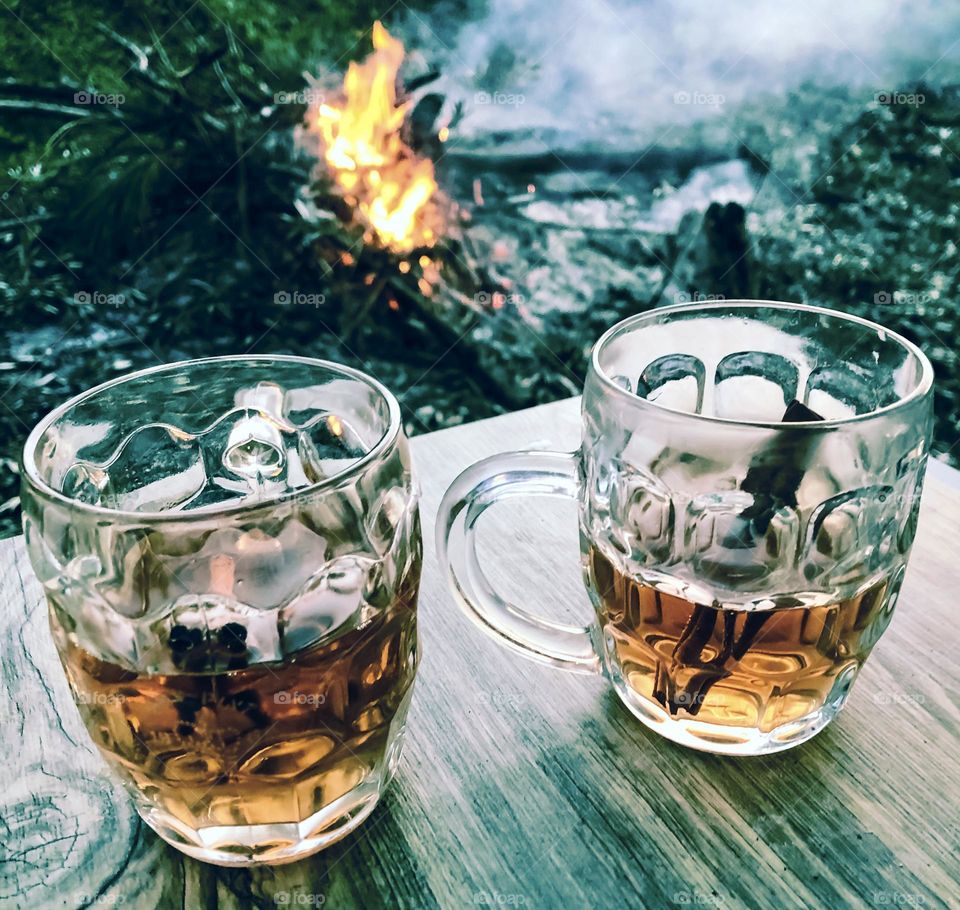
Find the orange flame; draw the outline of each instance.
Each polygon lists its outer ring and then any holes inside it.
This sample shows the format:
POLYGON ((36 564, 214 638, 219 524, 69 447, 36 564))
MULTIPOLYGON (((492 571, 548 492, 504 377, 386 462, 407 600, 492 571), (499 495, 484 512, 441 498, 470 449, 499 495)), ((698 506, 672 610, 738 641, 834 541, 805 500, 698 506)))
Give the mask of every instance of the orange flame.
POLYGON ((320 104, 316 111, 315 124, 322 141, 325 160, 336 184, 353 200, 361 221, 372 230, 383 245, 398 253, 433 244, 436 215, 427 209, 437 188, 432 160, 417 157, 399 136, 410 103, 396 104, 396 77, 405 53, 402 43, 391 36, 379 21, 374 23, 372 35, 374 51, 363 63, 350 63, 344 80, 342 105, 320 104))

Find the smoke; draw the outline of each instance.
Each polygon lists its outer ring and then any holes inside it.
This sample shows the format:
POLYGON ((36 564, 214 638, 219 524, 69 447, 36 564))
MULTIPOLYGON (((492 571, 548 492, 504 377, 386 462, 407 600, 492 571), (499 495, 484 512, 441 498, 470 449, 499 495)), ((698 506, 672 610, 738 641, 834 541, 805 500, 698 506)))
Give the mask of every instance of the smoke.
POLYGON ((825 86, 843 85, 864 93, 864 99, 921 80, 934 85, 957 76, 960 59, 960 5, 931 0, 861 0, 847 4, 832 0, 807 0, 790 4, 756 0, 710 4, 693 0, 490 0, 465 23, 462 6, 411 19, 410 30, 432 59, 440 59, 443 75, 438 90, 465 104, 461 136, 537 129, 579 134, 584 139, 636 137, 680 123, 721 115, 732 106, 765 92, 782 93, 808 79, 825 86))

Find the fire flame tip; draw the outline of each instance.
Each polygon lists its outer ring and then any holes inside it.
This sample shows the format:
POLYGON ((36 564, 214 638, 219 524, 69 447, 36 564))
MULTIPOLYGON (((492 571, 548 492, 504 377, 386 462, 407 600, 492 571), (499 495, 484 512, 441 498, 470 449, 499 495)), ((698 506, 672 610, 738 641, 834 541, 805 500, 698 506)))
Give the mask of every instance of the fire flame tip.
POLYGON ((375 20, 372 27, 372 42, 375 50, 380 50, 386 48, 392 40, 399 44, 399 41, 393 38, 380 20, 375 20))

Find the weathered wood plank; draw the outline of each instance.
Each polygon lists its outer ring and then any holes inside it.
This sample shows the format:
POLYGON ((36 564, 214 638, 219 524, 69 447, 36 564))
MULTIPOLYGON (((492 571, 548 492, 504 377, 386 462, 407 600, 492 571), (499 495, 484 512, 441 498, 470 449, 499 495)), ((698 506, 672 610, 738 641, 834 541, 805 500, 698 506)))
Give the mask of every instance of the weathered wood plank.
MULTIPOLYGON (((573 676, 524 661, 481 635, 461 616, 448 593, 433 554, 433 518, 445 487, 466 464, 506 448, 575 447, 579 435, 576 402, 570 401, 415 439, 415 465, 422 483, 426 562, 420 603, 424 659, 409 722, 410 733, 400 773, 389 794, 358 833, 320 855, 290 867, 239 871, 206 866, 184 858, 141 825, 126 796, 107 776, 79 721, 48 635, 44 605, 19 539, 0 543, 0 641, 5 698, 0 701, 5 760, 0 795, 0 905, 14 907, 457 907, 483 905, 542 907, 695 905, 729 907, 880 906, 960 907, 960 662, 960 625, 954 600, 960 587, 960 488, 946 468, 930 472, 916 546, 896 615, 838 721, 812 741, 784 755, 745 760, 704 756, 664 742, 637 723, 598 679, 573 676)), ((480 554, 499 561, 505 593, 525 593, 531 608, 585 618, 588 609, 576 562, 575 509, 571 503, 509 502, 485 515, 480 554)))

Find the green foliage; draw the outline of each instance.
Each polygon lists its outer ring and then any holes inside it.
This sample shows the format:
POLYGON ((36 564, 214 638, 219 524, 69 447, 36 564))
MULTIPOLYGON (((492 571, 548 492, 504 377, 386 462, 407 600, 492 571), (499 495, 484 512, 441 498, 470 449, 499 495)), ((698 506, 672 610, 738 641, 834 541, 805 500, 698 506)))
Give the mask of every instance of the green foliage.
POLYGON ((176 68, 187 67, 207 47, 215 45, 228 31, 244 55, 243 67, 248 74, 266 80, 275 90, 299 90, 305 64, 338 66, 342 61, 365 53, 364 39, 372 22, 382 14, 384 6, 365 0, 345 4, 342 0, 292 0, 282 3, 247 0, 205 0, 200 4, 164 2, 160 0, 94 5, 87 0, 51 0, 42 4, 8 0, 2 8, 3 28, 0 32, 0 74, 27 78, 31 84, 57 84, 62 78, 102 92, 123 92, 131 87, 131 61, 119 59, 108 32, 118 33, 145 50, 165 54, 176 68))

